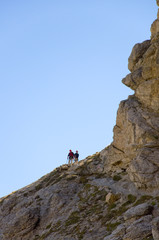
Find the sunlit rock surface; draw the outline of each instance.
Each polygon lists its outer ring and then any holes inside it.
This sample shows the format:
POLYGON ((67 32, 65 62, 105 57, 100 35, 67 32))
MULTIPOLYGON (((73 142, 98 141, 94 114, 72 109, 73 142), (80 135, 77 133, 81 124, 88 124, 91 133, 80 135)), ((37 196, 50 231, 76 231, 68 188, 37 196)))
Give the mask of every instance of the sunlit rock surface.
MULTIPOLYGON (((100 152, 88 157, 87 158, 72 166, 65 165, 61 166, 32 184, 9 195, 0 199, 0 240, 81 240, 159 240, 159 132, 159 19, 159 12, 157 18, 151 26, 151 39, 135 45, 133 48, 128 61, 129 74, 123 78, 122 82, 127 86, 134 90, 134 94, 127 99, 121 102, 118 109, 113 141, 111 144, 100 152)), ((159 7, 159 1, 157 0, 157 4, 159 7)))

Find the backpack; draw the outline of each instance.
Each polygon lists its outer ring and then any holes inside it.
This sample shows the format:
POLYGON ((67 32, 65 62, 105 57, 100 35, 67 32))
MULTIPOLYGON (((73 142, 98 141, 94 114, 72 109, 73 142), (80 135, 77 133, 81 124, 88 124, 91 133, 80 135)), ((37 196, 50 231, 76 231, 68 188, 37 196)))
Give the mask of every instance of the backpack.
POLYGON ((71 151, 69 154, 69 157, 73 157, 74 155, 73 151, 72 153, 71 151))

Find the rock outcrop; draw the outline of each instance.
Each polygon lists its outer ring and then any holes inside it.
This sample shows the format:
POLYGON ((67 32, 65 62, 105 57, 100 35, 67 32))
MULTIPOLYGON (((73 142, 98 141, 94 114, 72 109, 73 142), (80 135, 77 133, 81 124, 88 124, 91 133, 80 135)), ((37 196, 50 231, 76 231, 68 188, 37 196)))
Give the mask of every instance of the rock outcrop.
MULTIPOLYGON (((7 196, 0 199, 0 240, 77 240, 81 239, 86 240, 159 240, 159 128, 159 12, 157 18, 151 26, 151 39, 135 45, 128 60, 128 66, 130 73, 121 81, 127 86, 134 90, 134 94, 126 100, 121 102, 118 109, 113 141, 110 145, 100 152, 86 158, 73 166, 64 165, 57 168, 52 172, 43 177, 36 182, 7 196)), ((159 7, 159 1, 157 0, 157 4, 159 7)))
POLYGON ((135 45, 128 60, 128 67, 131 73, 126 76, 122 81, 127 86, 136 92, 126 100, 121 102, 118 110, 116 124, 114 128, 114 139, 112 144, 101 153, 101 158, 105 160, 105 169, 107 169, 111 172, 126 170, 131 180, 135 184, 137 188, 140 188, 152 194, 158 194, 159 180, 159 30, 158 25, 159 21, 157 18, 151 26, 151 39, 135 45))

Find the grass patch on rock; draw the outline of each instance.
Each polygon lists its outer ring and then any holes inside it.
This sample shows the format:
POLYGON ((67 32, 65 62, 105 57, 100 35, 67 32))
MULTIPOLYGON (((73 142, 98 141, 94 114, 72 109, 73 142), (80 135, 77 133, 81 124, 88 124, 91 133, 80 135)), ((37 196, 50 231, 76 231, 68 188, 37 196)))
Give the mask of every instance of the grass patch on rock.
POLYGON ((65 224, 66 227, 74 224, 78 223, 80 219, 79 212, 77 211, 72 212, 71 214, 66 221, 65 224))
POLYGON ((65 178, 66 174, 65 173, 61 173, 61 171, 58 171, 56 168, 54 171, 49 174, 45 176, 40 179, 43 186, 44 185, 46 187, 54 184, 57 183, 64 178, 65 178))
POLYGON ((87 183, 84 187, 86 191, 91 190, 89 189, 93 186, 92 185, 87 183))
POLYGON ((46 232, 40 236, 39 240, 44 240, 53 232, 52 228, 47 232, 46 232))
POLYGON ((153 236, 151 236, 153 235, 149 236, 141 240, 154 240, 153 236))
POLYGON ((137 198, 137 197, 131 194, 129 194, 128 197, 128 204, 131 204, 135 202, 137 198))
POLYGON ((122 179, 120 175, 114 175, 113 178, 114 181, 118 181, 122 179))
POLYGON ((56 222, 52 227, 52 232, 55 232, 59 231, 60 227, 61 229, 61 221, 60 220, 56 222))
POLYGON ((122 205, 123 207, 134 203, 136 201, 137 197, 131 194, 130 193, 127 197, 128 200, 122 205))
POLYGON ((146 202, 147 201, 151 199, 153 199, 153 197, 148 195, 144 195, 142 196, 141 197, 141 198, 137 200, 134 204, 134 206, 136 206, 146 202))
POLYGON ((113 232, 117 227, 117 226, 121 224, 120 222, 115 222, 117 223, 110 223, 106 224, 106 228, 108 232, 113 232))
POLYGON ((108 210, 109 211, 110 211, 117 206, 116 205, 115 203, 111 203, 110 205, 109 203, 108 210))
POLYGON ((89 181, 88 180, 85 176, 81 176, 79 180, 79 183, 85 184, 89 181))
POLYGON ((46 229, 50 229, 51 227, 51 222, 50 224, 46 226, 46 229))
POLYGON ((41 183, 39 183, 39 184, 35 186, 35 190, 38 191, 43 188, 43 184, 41 183))

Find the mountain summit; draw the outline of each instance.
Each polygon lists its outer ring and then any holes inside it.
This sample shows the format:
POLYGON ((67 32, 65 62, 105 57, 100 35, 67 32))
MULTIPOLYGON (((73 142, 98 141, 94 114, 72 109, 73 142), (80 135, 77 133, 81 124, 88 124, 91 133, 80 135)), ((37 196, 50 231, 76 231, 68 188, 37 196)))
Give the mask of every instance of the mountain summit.
MULTIPOLYGON (((130 73, 121 81, 127 86, 134 90, 134 94, 128 97, 128 99, 121 102, 118 109, 113 141, 110 145, 100 152, 88 157, 77 164, 70 166, 66 164, 57 168, 37 181, 7 196, 0 199, 0 240, 82 240, 159 240, 159 133, 159 11, 156 18, 151 27, 151 39, 135 45, 128 60, 128 66, 130 73)), ((159 1, 157 0, 157 4, 159 7, 159 1)))

